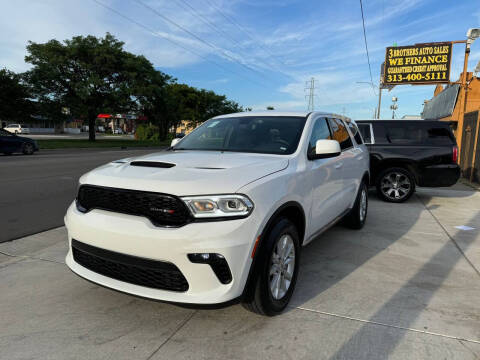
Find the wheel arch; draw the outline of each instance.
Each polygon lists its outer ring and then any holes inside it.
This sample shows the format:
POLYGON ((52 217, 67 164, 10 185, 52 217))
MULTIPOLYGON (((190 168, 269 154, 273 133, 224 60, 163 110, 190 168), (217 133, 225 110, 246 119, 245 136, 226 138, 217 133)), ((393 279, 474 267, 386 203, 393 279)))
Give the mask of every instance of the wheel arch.
POLYGON ((375 173, 371 178, 372 184, 376 184, 379 176, 383 171, 389 168, 393 168, 397 167, 399 168, 403 168, 411 173, 415 180, 416 184, 420 183, 419 182, 417 167, 414 161, 410 160, 402 159, 386 159, 379 162, 375 168, 375 173))
POLYGON ((250 299, 254 296, 255 288, 255 279, 263 260, 264 260, 262 256, 264 245, 264 238, 272 228, 277 220, 281 218, 286 218, 296 225, 300 240, 300 244, 302 245, 305 237, 306 221, 305 213, 301 204, 295 201, 288 201, 276 209, 265 225, 259 237, 258 243, 253 260, 251 264, 247 279, 241 298, 244 300, 250 299))

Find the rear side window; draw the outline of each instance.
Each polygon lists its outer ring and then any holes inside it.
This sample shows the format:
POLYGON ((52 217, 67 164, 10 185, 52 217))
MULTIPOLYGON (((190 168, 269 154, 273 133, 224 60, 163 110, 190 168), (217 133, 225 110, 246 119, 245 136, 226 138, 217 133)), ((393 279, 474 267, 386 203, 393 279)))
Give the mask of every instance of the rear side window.
POLYGON ((454 144, 454 140, 453 136, 451 132, 448 128, 442 127, 427 127, 426 130, 426 140, 428 144, 433 145, 450 145, 454 144))
POLYGON ((337 140, 340 144, 341 150, 344 150, 353 147, 353 143, 347 130, 347 129, 344 124, 341 120, 337 119, 330 118, 329 121, 332 132, 332 136, 334 140, 337 140))
POLYGON ((370 144, 372 143, 372 139, 371 132, 370 124, 358 124, 358 128, 360 133, 366 144, 370 144))
POLYGON ((315 122, 310 139, 309 143, 308 154, 315 154, 316 142, 319 140, 330 140, 332 139, 330 131, 327 122, 328 121, 324 118, 320 118, 315 121, 315 122))
POLYGON ((352 122, 348 123, 348 124, 350 131, 352 134, 357 144, 359 145, 363 144, 363 140, 358 128, 357 129, 357 125, 352 122))
POLYGON ((424 142, 424 130, 419 126, 415 124, 408 125, 406 124, 394 124, 387 126, 387 138, 390 143, 397 144, 420 144, 424 142))
POLYGON ((454 144, 454 138, 449 128, 442 126, 433 126, 425 124, 417 124, 396 124, 387 126, 387 138, 390 143, 399 144, 435 145, 450 145, 454 144))

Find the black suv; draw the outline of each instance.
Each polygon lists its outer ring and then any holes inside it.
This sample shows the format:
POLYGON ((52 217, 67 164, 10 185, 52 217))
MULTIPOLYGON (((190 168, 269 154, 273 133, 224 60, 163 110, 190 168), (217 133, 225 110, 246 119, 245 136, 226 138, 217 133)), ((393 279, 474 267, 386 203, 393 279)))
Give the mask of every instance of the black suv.
POLYGON ((376 186, 378 195, 385 201, 394 202, 402 202, 408 199, 414 193, 416 185, 424 187, 445 187, 454 185, 460 177, 460 169, 457 163, 458 157, 458 150, 455 139, 448 122, 418 120, 357 120, 357 124, 370 153, 371 185, 376 186))

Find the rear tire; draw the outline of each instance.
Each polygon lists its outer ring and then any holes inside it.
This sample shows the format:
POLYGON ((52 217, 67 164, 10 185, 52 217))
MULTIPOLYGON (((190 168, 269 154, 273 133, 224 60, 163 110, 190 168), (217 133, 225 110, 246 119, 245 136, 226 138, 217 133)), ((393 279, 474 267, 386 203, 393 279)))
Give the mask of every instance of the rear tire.
POLYGON ((346 226, 352 229, 362 229, 366 221, 368 210, 368 190, 367 186, 363 180, 360 185, 354 205, 350 212, 345 216, 344 221, 346 226))
POLYGON ((254 286, 254 293, 251 299, 242 304, 247 310, 261 315, 272 316, 280 314, 288 304, 295 288, 298 273, 300 258, 300 242, 298 232, 294 224, 285 218, 280 218, 273 226, 271 230, 264 238, 264 243, 256 261, 260 261, 257 272, 253 280, 254 286))
POLYGON ((399 203, 406 201, 412 196, 415 191, 415 178, 411 172, 404 168, 396 167, 388 168, 381 172, 377 178, 376 187, 378 196, 383 200, 388 202, 399 203))

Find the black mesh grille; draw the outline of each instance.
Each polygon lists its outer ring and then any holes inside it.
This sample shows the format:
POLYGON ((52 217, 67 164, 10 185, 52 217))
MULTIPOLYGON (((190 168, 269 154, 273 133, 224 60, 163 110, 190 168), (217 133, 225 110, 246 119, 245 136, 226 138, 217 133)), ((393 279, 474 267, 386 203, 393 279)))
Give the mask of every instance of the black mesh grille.
POLYGON ((111 278, 141 286, 158 289, 182 292, 187 291, 189 287, 188 282, 181 272, 174 264, 122 254, 99 248, 82 243, 76 240, 72 240, 72 251, 75 262, 92 271, 111 278))
POLYGON ((77 206, 81 212, 87 212, 92 209, 100 209, 129 214, 147 217, 154 225, 161 226, 181 226, 191 221, 191 216, 186 206, 179 198, 169 195, 159 193, 113 188, 88 185, 82 185, 79 190, 77 198, 77 206))

